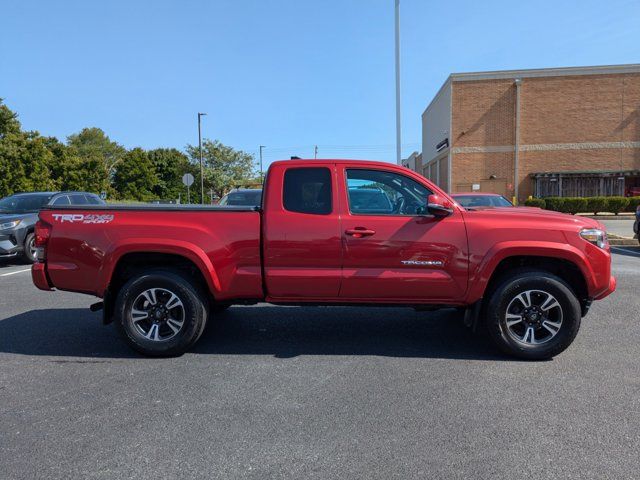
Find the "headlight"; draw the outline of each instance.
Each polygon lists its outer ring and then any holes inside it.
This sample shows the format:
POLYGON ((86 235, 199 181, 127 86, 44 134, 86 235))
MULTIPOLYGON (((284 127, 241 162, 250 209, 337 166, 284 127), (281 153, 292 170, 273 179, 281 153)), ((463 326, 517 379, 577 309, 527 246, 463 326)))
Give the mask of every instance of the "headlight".
POLYGON ((17 221, 13 221, 0 224, 0 230, 9 229, 17 227, 21 222, 21 220, 15 220, 17 221))
POLYGON ((598 229, 585 229, 580 232, 581 237, 591 243, 601 248, 607 248, 608 244, 607 236, 605 231, 598 229))

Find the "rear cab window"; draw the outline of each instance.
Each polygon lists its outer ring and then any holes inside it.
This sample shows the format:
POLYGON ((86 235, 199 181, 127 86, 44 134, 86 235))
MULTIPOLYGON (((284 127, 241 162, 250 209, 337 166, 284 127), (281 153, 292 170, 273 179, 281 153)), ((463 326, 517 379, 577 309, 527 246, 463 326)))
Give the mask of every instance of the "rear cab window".
POLYGON ((284 175, 283 196, 283 205, 285 210, 292 212, 319 215, 329 215, 332 211, 332 180, 331 169, 324 167, 296 167, 287 169, 284 175))

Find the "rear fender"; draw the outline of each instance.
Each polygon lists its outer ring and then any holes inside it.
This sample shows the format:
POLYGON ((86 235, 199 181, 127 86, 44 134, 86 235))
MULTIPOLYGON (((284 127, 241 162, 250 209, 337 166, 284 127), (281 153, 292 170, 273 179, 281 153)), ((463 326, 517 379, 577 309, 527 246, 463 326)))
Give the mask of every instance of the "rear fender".
POLYGON ((211 261, 204 251, 192 243, 173 239, 167 240, 156 238, 127 238, 124 244, 115 244, 113 249, 105 255, 105 259, 98 274, 100 278, 99 292, 103 297, 108 287, 117 264, 124 255, 132 253, 161 253, 179 255, 193 262, 201 272, 211 293, 215 296, 220 293, 221 289, 219 278, 211 261))

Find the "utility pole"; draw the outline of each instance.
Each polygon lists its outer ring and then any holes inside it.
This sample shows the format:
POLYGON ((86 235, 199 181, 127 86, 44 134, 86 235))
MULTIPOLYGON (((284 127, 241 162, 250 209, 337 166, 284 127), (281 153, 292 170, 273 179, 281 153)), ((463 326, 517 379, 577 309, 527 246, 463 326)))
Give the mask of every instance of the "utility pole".
POLYGON ((400 0, 395 0, 395 69, 396 91, 396 148, 397 164, 400 165, 402 160, 401 157, 401 125, 400 90, 400 14, 399 10, 400 6, 400 0))
POLYGON ((201 204, 204 204, 204 174, 203 163, 202 150, 201 127, 201 117, 207 115, 206 113, 198 113, 198 126, 199 148, 200 171, 201 179, 201 204))
POLYGON ((317 159, 318 147, 319 146, 315 145, 314 152, 314 159, 317 159))
POLYGON ((267 148, 265 146, 261 145, 259 147, 260 168, 260 175, 261 181, 262 181, 264 177, 263 170, 263 156, 262 152, 264 148, 267 148))

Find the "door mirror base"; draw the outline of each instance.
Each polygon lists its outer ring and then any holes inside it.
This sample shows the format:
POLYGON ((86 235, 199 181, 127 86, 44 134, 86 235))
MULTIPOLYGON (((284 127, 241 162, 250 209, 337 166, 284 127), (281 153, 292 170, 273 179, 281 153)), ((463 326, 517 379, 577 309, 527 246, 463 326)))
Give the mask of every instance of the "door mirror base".
POLYGON ((441 218, 449 216, 453 214, 453 208, 448 200, 444 199, 437 195, 429 195, 427 204, 427 208, 428 213, 436 217, 440 217, 441 218))

